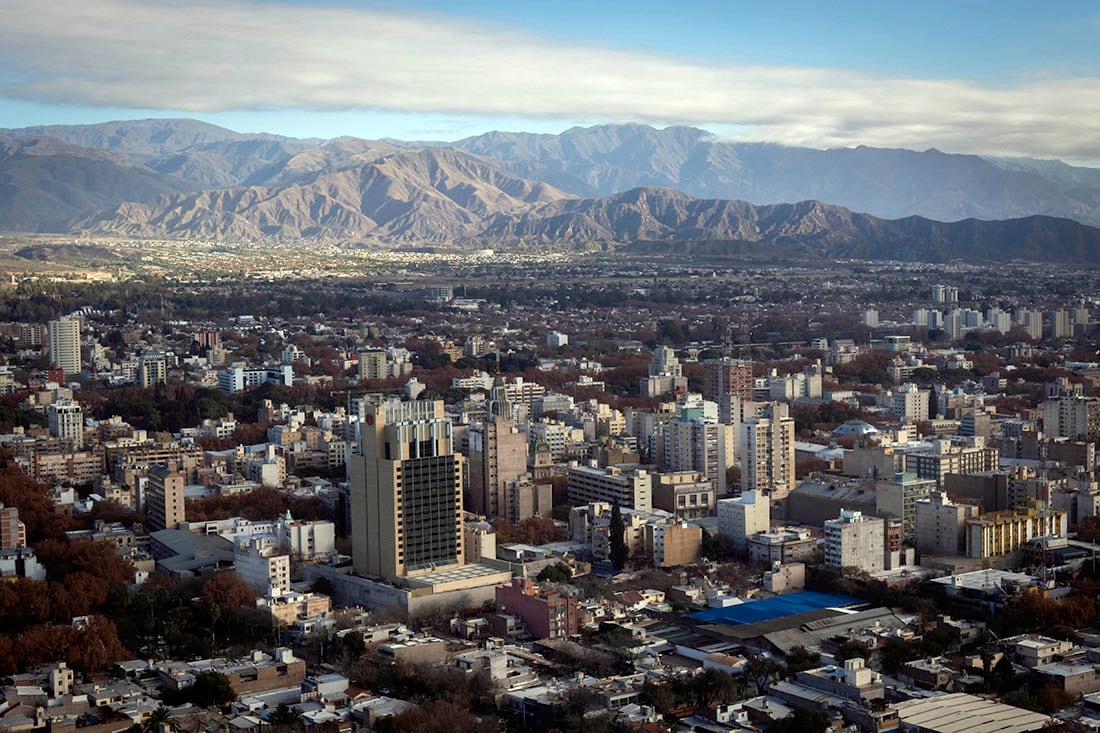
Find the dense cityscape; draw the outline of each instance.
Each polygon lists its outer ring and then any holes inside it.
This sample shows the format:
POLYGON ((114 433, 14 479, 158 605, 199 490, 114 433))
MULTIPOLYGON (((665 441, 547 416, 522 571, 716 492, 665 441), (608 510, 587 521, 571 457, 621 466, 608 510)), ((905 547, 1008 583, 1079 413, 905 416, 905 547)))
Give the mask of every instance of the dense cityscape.
POLYGON ((995 715, 1025 727, 1082 726, 1100 700, 1092 653, 1099 530, 1095 443, 1100 437, 1094 272, 1020 264, 1012 276, 980 266, 864 262, 795 266, 747 266, 716 258, 667 263, 594 254, 506 257, 483 253, 411 256, 361 275, 261 273, 179 277, 119 270, 104 278, 14 272, 3 296, 0 509, 5 730, 62 729, 318 727, 328 730, 668 729, 887 730, 948 711, 969 726, 995 715))
POLYGON ((0 733, 1100 733, 1100 74, 1096 2, 847 2, 302 0, 0 0, 0 733))

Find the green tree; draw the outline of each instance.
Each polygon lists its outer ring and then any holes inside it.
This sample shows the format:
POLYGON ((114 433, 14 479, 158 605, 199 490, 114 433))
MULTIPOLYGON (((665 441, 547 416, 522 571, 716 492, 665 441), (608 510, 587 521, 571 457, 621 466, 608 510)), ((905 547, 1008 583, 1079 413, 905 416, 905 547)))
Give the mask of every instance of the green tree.
POLYGON ((785 670, 784 666, 775 660, 762 656, 752 656, 747 661, 744 668, 744 675, 752 681, 759 693, 763 694, 770 682, 785 670))
POLYGON ((565 563, 557 562, 542 569, 535 578, 540 582, 567 583, 572 579, 573 575, 571 569, 565 563))
POLYGON ((872 650, 865 642, 852 639, 846 639, 838 648, 833 657, 840 663, 846 660, 858 657, 862 657, 866 663, 871 657, 872 650))
POLYGON ((296 707, 291 707, 284 702, 278 704, 275 710, 268 716, 268 721, 275 730, 284 730, 304 727, 303 715, 301 710, 296 707))
POLYGON ((786 655, 786 677, 793 678, 798 672, 816 668, 820 666, 821 656, 819 652, 812 652, 801 645, 792 648, 786 655))
POLYGON ((226 675, 211 671, 203 671, 197 675, 193 684, 183 692, 188 701, 199 707, 216 707, 221 708, 227 705, 237 697, 226 675))
POLYGON ((613 504, 610 520, 609 534, 610 556, 613 567, 618 571, 622 570, 626 563, 629 554, 629 550, 625 542, 625 527, 618 501, 613 504))

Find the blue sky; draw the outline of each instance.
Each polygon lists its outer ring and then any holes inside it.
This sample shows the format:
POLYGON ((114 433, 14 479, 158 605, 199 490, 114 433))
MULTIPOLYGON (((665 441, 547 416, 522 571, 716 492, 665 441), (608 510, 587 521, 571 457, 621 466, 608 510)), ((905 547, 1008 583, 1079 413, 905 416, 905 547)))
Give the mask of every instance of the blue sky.
POLYGON ((822 147, 866 145, 1047 157, 1100 166, 1100 52, 1100 6, 1094 3, 974 2, 676 2, 409 2, 181 0, 0 0, 0 127, 91 122, 142 117, 189 116, 241 130, 327 138, 342 135, 451 140, 493 129, 556 132, 576 124, 627 121, 701 126, 728 137, 822 147))

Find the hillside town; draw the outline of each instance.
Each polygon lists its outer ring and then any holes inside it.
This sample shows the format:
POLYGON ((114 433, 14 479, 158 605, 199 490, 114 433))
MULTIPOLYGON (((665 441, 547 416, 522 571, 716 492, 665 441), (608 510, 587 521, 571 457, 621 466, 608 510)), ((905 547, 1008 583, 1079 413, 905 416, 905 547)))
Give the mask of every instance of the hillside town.
POLYGON ((1100 304, 1092 272, 1019 264, 1015 283, 983 267, 887 263, 782 267, 564 256, 542 260, 481 254, 349 277, 172 278, 128 273, 93 282, 13 274, 0 299, 0 731, 372 731, 915 731, 1100 729, 1099 503, 1096 446, 1100 438, 1100 304))

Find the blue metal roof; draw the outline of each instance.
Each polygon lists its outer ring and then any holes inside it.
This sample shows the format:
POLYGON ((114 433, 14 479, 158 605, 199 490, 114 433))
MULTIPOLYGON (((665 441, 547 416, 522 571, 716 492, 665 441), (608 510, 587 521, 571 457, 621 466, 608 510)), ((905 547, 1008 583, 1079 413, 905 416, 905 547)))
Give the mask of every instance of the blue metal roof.
POLYGON ((845 607, 864 603, 860 599, 843 595, 813 591, 803 591, 761 600, 747 602, 723 608, 717 608, 691 614, 690 618, 706 622, 734 625, 749 624, 832 607, 845 607))

